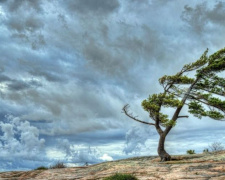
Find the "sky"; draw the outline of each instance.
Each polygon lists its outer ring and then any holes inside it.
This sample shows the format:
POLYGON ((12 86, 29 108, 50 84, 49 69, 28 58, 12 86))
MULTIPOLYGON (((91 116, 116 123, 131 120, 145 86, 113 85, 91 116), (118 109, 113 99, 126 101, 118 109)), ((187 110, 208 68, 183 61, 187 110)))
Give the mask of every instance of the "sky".
MULTIPOLYGON (((69 166, 83 165, 87 162, 91 164, 136 156, 157 155, 158 135, 153 127, 135 122, 121 113, 124 105, 129 103, 132 112, 140 119, 151 122, 148 115, 141 107, 141 102, 151 94, 163 92, 157 80, 165 74, 172 75, 179 71, 183 65, 197 60, 208 47, 210 55, 225 46, 225 1, 179 0, 69 0, 0 0, 0 110, 0 171, 19 170, 27 170, 36 168, 40 166, 49 166, 59 161, 63 162, 69 166)), ((205 118, 200 120, 190 115, 188 119, 179 119, 175 128, 171 131, 166 140, 166 150, 171 154, 185 154, 188 149, 194 149, 198 154, 211 143, 218 141, 224 144, 225 136, 225 122, 215 121, 205 118)), ((183 108, 182 114, 187 115, 187 108, 183 108)), ((167 110, 168 115, 174 110, 167 110)))

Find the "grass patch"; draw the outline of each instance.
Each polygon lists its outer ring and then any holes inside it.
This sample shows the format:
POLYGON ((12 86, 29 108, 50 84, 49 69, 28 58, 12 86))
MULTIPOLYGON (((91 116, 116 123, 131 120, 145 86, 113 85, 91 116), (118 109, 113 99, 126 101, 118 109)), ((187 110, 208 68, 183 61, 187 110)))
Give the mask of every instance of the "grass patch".
POLYGON ((103 179, 104 180, 138 180, 135 176, 128 174, 116 174, 111 176, 110 176, 103 179))

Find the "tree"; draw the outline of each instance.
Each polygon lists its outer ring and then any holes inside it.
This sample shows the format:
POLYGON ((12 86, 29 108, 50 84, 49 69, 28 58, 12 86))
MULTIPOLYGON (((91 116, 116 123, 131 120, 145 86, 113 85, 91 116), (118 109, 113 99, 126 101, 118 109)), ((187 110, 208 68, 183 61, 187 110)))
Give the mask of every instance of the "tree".
POLYGON ((209 146, 210 150, 213 152, 215 152, 224 150, 224 147, 221 142, 214 142, 210 145, 209 146))
POLYGON ((155 127, 160 137, 158 145, 158 154, 162 161, 167 161, 171 160, 171 156, 165 151, 164 145, 166 137, 171 130, 176 124, 177 120, 181 118, 188 118, 188 116, 180 115, 181 110, 184 106, 188 106, 188 112, 192 114, 196 117, 201 119, 203 117, 209 117, 215 120, 223 120, 225 116, 225 103, 222 99, 225 95, 225 78, 221 77, 221 72, 225 71, 225 48, 224 48, 207 57, 208 49, 204 52, 202 56, 195 62, 188 64, 184 65, 182 69, 176 74, 171 76, 166 75, 160 78, 159 81, 160 85, 162 86, 164 91, 158 94, 153 94, 143 101, 142 104, 143 109, 149 113, 149 116, 152 122, 144 121, 140 120, 135 116, 129 112, 129 106, 128 104, 123 107, 123 112, 130 118, 141 123, 155 127), (162 113, 164 108, 174 108, 174 112, 171 118, 166 114, 162 113), (195 75, 191 76, 190 73, 194 71, 195 75))

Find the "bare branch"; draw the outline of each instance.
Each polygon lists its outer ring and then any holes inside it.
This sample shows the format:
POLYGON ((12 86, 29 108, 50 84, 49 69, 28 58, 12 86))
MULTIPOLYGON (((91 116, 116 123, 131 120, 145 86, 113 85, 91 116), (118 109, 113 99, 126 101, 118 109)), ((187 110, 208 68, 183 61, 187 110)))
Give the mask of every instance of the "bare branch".
POLYGON ((133 116, 131 112, 130 114, 128 108, 129 108, 129 104, 127 104, 123 107, 122 111, 123 109, 123 113, 124 113, 129 117, 134 120, 141 123, 155 126, 155 124, 154 123, 150 123, 148 122, 142 121, 136 118, 136 116, 133 116))
POLYGON ((188 118, 190 116, 178 116, 178 118, 188 118))

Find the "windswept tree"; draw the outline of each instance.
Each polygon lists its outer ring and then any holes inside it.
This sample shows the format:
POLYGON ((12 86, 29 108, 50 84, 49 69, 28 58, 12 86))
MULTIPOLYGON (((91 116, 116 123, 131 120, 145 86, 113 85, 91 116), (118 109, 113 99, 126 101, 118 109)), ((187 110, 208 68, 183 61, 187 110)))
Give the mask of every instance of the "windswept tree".
POLYGON ((192 114, 197 118, 208 117, 214 120, 223 120, 225 117, 225 101, 223 100, 225 95, 225 79, 222 74, 225 69, 225 48, 207 57, 208 49, 204 52, 202 56, 196 62, 185 65, 183 67, 177 74, 170 76, 166 75, 160 78, 159 81, 164 90, 162 93, 150 95, 147 99, 142 102, 142 106, 145 111, 147 111, 152 122, 144 121, 140 120, 129 111, 129 105, 125 105, 123 108, 123 112, 129 117, 134 120, 147 125, 154 126, 160 136, 158 146, 158 154, 162 161, 167 161, 171 160, 171 156, 165 151, 164 145, 166 137, 173 127, 175 126, 178 119, 188 117, 187 115, 180 115, 181 110, 184 106, 188 106, 188 112, 192 114), (162 111, 166 108, 174 108, 173 114, 169 119, 169 116, 162 111), (191 76, 188 74, 195 74, 195 75, 191 76))

